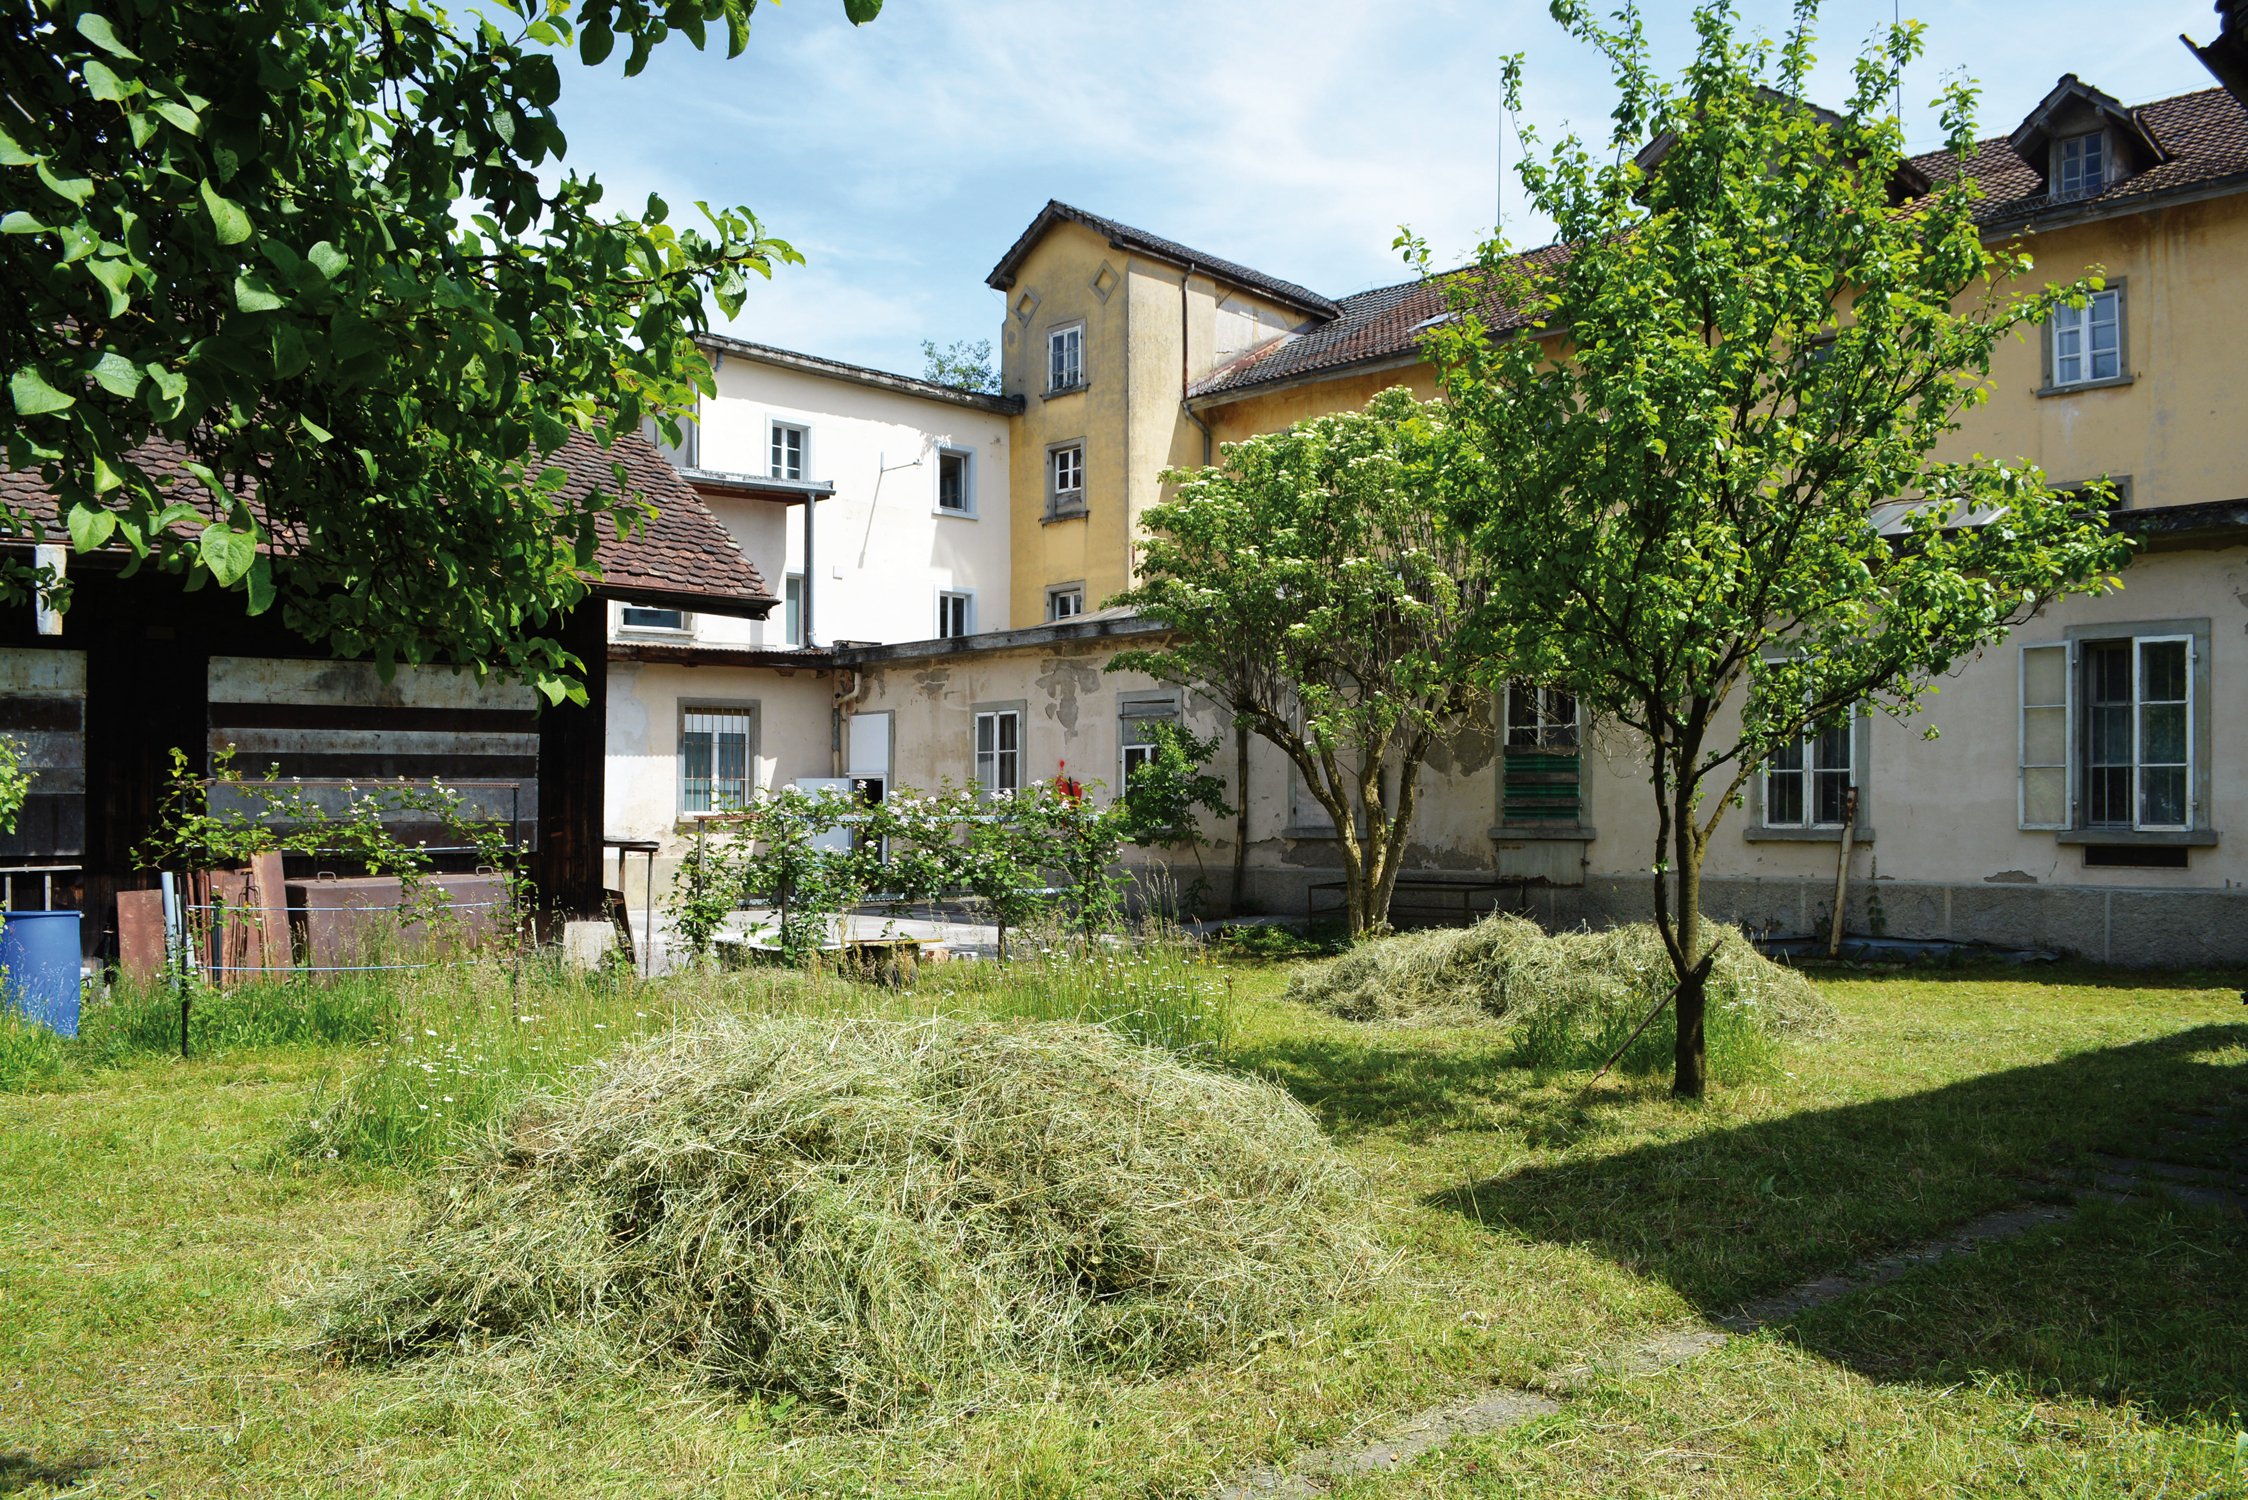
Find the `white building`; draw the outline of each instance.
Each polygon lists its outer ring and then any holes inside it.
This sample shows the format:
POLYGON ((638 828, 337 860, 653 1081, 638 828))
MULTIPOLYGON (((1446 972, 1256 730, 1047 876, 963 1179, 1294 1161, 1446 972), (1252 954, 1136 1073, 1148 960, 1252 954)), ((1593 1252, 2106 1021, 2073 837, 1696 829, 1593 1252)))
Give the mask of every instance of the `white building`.
MULTIPOLYGON (((847 764, 830 647, 837 643, 890 643, 960 636, 1006 625, 1010 604, 1009 420, 1021 402, 713 335, 704 340, 718 386, 670 456, 781 601, 762 622, 706 617, 680 610, 615 604, 611 615, 606 799, 611 837, 657 842, 659 884, 700 814, 737 804, 757 789, 846 774, 886 775, 885 767, 847 764)), ((864 730, 856 737, 862 759, 877 736, 864 730)))

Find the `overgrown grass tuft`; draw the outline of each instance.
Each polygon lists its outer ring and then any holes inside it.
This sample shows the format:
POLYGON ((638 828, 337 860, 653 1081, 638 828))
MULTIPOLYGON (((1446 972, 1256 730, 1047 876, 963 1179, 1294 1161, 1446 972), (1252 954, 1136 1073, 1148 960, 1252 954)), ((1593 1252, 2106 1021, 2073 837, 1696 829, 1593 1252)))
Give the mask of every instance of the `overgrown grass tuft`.
POLYGON ((996 1019, 1086 1022, 1101 1025, 1128 1038, 1185 1055, 1216 1057, 1224 1055, 1234 1026, 1230 977, 1196 948, 1177 939, 1158 935, 1127 943, 1086 945, 1068 938, 1019 944, 1020 957, 1005 963, 974 962, 940 965, 925 971, 919 987, 936 1007, 996 1019))
POLYGON ((951 1015, 1019 1021, 1074 1021, 1098 1024, 1131 1039, 1196 1056, 1222 1055, 1230 1027, 1228 976, 1184 944, 1159 939, 1087 952, 1059 941, 1010 963, 963 962, 925 967, 913 988, 895 989, 837 975, 760 967, 734 972, 703 969, 646 982, 627 974, 573 972, 553 962, 529 962, 519 971, 497 962, 434 968, 405 975, 391 986, 372 1045, 323 1082, 289 1149, 311 1157, 424 1169, 482 1138, 524 1099, 600 1069, 625 1044, 676 1024, 726 1014, 838 1017, 951 1015))
MULTIPOLYGON (((1674 984, 1668 955, 1650 924, 1549 934, 1526 919, 1499 914, 1468 927, 1399 934, 1367 942, 1346 955, 1298 972, 1288 995, 1349 1019, 1411 1025, 1463 1025, 1498 1021, 1512 1031, 1511 1060, 1522 1066, 1554 1070, 1598 1065, 1614 1053, 1674 984)), ((1828 1023, 1832 1012, 1803 974, 1765 958, 1735 929, 1711 923, 1705 938, 1721 945, 1711 973, 1707 1029, 1712 1068, 1722 1082, 1756 1075, 1769 1066, 1775 1037, 1816 1032, 1828 1023)), ((1631 1072, 1655 1071, 1668 1064, 1675 1046, 1675 1021, 1668 1010, 1625 1051, 1617 1066, 1631 1072)))
POLYGON ((959 1021, 717 1016, 628 1050, 515 1116, 509 1130, 428 1193, 420 1221, 393 1259, 341 1287, 326 1311, 328 1337, 347 1354, 383 1358, 518 1340, 572 1360, 594 1347, 616 1362, 680 1361, 723 1386, 797 1396, 873 1424, 1007 1398, 1083 1372, 1137 1376, 1175 1369, 1232 1347, 1370 1282, 1377 1254, 1359 1216, 1362 1186, 1302 1106, 1265 1081, 1212 1072, 1099 1027, 959 1021))

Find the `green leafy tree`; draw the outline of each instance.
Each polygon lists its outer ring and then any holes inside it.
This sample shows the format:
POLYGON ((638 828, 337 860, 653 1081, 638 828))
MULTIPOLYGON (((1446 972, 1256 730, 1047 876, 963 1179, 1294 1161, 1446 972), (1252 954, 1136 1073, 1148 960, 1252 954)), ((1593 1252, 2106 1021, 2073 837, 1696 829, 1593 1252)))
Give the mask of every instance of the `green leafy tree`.
MULTIPOLYGON (((1152 752, 1130 772, 1120 802, 1127 841, 1139 848, 1185 849, 1193 853, 1197 867, 1196 879, 1178 901, 1181 908, 1191 913, 1208 889, 1200 851, 1210 841, 1201 829, 1201 816, 1226 817, 1235 811, 1227 802, 1225 778, 1205 769, 1220 747, 1219 737, 1198 738, 1180 724, 1159 720, 1151 725, 1152 752)), ((1236 901, 1242 882, 1236 872, 1236 901)))
POLYGON ((737 864, 741 891, 771 907, 776 919, 775 944, 785 960, 800 966, 809 965, 829 942, 832 920, 857 903, 868 889, 874 866, 873 847, 856 841, 832 848, 829 835, 854 825, 863 812, 858 800, 846 792, 782 787, 759 794, 745 810, 728 818, 744 847, 737 864))
MULTIPOLYGON (((1943 462, 1934 450, 1984 394, 1994 346, 2097 285, 2027 286, 2028 255, 1982 243, 1970 176, 1975 95, 1957 80, 1940 97, 1949 160, 1931 183, 1910 167, 1889 102, 1922 41, 1916 24, 1893 28, 1856 62, 1850 99, 1839 114, 1807 106, 1816 4, 1803 0, 1779 43, 1741 38, 1726 3, 1697 9, 1695 59, 1675 86, 1656 77, 1633 6, 1606 27, 1563 0, 1554 16, 1607 59, 1619 90, 1612 141, 1597 151, 1570 137, 1548 152, 1526 151, 1520 175, 1532 205, 1558 227, 1562 253, 1518 258, 1499 242, 1449 283, 1457 316, 1427 340, 1454 414, 1445 494, 1493 586, 1473 617, 1475 648, 1494 671, 1558 685, 1639 740, 1658 819, 1652 904, 1676 979, 1676 1093, 1698 1097, 1706 1084, 1701 873, 1713 833, 1760 763, 1809 727, 1863 711, 1909 714, 1939 677, 2055 595, 2106 587, 2125 550, 2104 525, 2102 495, 2056 493, 2033 467, 1978 458, 1943 462)), ((1519 60, 1505 70, 1510 105, 1521 88, 1519 60)))
POLYGON ((999 957, 1007 957, 1008 934, 1051 908, 1047 872, 1055 863, 1055 848, 1038 818, 1031 816, 1028 790, 991 798, 971 787, 952 794, 954 822, 961 830, 955 868, 958 887, 969 893, 997 926, 999 957))
POLYGON ((27 748, 23 741, 11 735, 0 735, 0 832, 14 834, 34 778, 33 772, 23 763, 27 748))
POLYGON ((1176 495, 1145 514, 1139 585, 1114 600, 1170 627, 1158 644, 1118 654, 1111 670, 1138 670, 1203 692, 1281 750, 1330 819, 1345 875, 1348 928, 1353 938, 1384 928, 1418 805, 1420 773, 1430 749, 1487 716, 1490 700, 1460 629, 1484 598, 1483 563, 1437 515, 1436 484, 1447 442, 1445 412, 1397 388, 1377 395, 1362 411, 1333 414, 1225 446, 1218 467, 1166 474, 1176 495))
POLYGON ((1117 857, 1131 830, 1129 811, 1121 801, 1102 801, 1080 782, 1041 781, 1017 794, 1011 811, 1035 846, 1044 845, 1038 862, 1054 869, 1064 878, 1069 919, 1086 941, 1119 925, 1123 910, 1123 882, 1116 869, 1117 857))
MULTIPOLYGON (((499 0, 459 19, 412 0, 249 0, 229 5, 129 0, 15 0, 0 9, 0 326, 0 458, 50 483, 76 549, 118 545, 195 585, 213 581, 345 653, 501 667, 561 697, 577 664, 548 633, 584 594, 603 517, 629 528, 648 513, 618 465, 589 493, 565 494, 555 452, 573 432, 605 445, 653 415, 668 437, 711 372, 693 344, 710 298, 730 315, 742 305, 748 278, 799 257, 743 210, 704 207, 699 227, 681 227, 655 197, 636 213, 607 210, 599 183, 561 167, 566 142, 555 113, 567 53, 598 65, 621 46, 631 75, 671 36, 743 50, 754 0, 499 0), (164 487, 170 465, 136 461, 150 438, 183 451, 194 495, 164 487)), ((15 534, 47 535, 58 518, 0 511, 15 534)), ((0 567, 0 593, 43 586, 25 563, 0 567)), ((853 21, 870 20, 880 0, 846 0, 853 21)))
POLYGON ((1001 390, 1000 374, 992 362, 992 345, 989 340, 957 341, 941 349, 933 341, 923 340, 921 346, 924 362, 923 379, 981 393, 996 394, 1001 390))

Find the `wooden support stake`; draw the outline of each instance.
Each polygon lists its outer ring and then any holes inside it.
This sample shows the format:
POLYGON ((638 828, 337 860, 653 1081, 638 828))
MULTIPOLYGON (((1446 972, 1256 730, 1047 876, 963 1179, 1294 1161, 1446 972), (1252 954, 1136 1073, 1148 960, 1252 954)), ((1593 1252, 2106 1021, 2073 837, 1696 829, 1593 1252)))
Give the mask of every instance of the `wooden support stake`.
POLYGON ((1853 786, 1845 792, 1839 857, 1827 955, 1830 960, 1838 959, 1843 932, 1848 877, 1853 845, 1858 802, 1858 790, 1853 786))

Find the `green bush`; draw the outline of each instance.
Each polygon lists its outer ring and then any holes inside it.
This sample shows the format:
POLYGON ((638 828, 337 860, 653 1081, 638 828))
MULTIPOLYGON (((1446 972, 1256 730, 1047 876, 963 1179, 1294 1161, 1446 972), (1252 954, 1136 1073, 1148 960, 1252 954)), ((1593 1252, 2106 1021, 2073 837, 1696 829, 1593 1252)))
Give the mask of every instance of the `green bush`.
POLYGON ((1091 1026, 722 1015, 627 1050, 514 1115, 506 1130, 429 1191, 420 1221, 389 1258, 336 1288, 325 1308, 327 1337, 346 1355, 377 1359, 518 1342, 562 1358, 674 1361, 727 1388, 795 1395, 873 1424, 1036 1392, 1078 1372, 1149 1376, 1223 1352, 1367 1284, 1378 1258, 1360 1217, 1363 1187, 1301 1105, 1265 1081, 1213 1072, 1091 1026))

